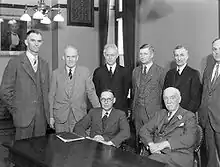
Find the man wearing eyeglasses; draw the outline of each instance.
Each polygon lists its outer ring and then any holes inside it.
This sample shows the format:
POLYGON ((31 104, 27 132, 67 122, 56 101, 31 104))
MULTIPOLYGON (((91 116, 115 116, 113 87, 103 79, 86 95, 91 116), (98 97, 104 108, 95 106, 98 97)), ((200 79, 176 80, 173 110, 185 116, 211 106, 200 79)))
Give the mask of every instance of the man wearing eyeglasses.
POLYGON ((122 142, 130 137, 130 128, 125 114, 123 111, 113 108, 113 105, 116 101, 116 97, 115 99, 114 94, 111 90, 107 89, 102 91, 100 98, 101 104, 101 108, 97 108, 91 109, 89 113, 82 119, 78 122, 77 122, 73 131, 82 136, 88 136, 95 140, 103 143, 108 145, 112 145, 118 147, 119 147, 122 142), (90 135, 86 134, 86 130, 90 128, 90 135))

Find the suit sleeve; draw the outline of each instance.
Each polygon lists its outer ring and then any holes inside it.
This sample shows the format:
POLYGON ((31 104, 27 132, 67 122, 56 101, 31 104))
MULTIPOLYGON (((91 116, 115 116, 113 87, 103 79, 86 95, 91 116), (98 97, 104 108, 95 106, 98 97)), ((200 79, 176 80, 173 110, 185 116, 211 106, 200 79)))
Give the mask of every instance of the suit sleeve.
POLYGON ((50 89, 48 97, 49 101, 49 108, 50 118, 54 118, 53 113, 54 97, 55 99, 57 85, 56 76, 56 72, 54 71, 53 70, 52 77, 50 85, 50 89))
POLYGON ((195 113, 198 109, 200 105, 201 101, 201 96, 202 88, 200 80, 200 77, 198 72, 197 71, 193 77, 192 77, 190 89, 190 99, 191 99, 188 105, 189 106, 189 110, 195 113))
POLYGON ((14 96, 15 90, 16 74, 16 63, 12 58, 8 63, 5 69, 3 76, 1 85, 1 89, 2 99, 3 101, 6 105, 9 110, 9 112, 12 112, 13 106, 12 101, 14 96))
POLYGON ((117 135, 112 139, 111 140, 115 145, 116 147, 120 146, 120 145, 122 142, 130 137, 130 129, 125 113, 122 113, 122 114, 119 119, 119 131, 117 135))
POLYGON ((159 113, 161 114, 161 112, 157 112, 156 112, 155 116, 147 123, 141 128, 139 132, 140 138, 140 139, 145 146, 146 146, 149 144, 147 143, 154 142, 153 139, 153 135, 156 131, 158 129, 158 125, 157 125, 159 121, 158 122, 159 118, 159 113))
POLYGON ((181 136, 171 137, 167 139, 171 146, 171 149, 178 149, 189 148, 193 146, 195 144, 196 140, 197 128, 195 115, 193 113, 193 116, 190 115, 188 119, 186 120, 183 134, 181 136))
POLYGON ((171 86, 169 83, 169 79, 170 81, 168 71, 165 76, 164 82, 163 89, 164 90, 170 86, 171 86))
POLYGON ((93 82, 95 87, 96 93, 98 97, 100 96, 101 92, 100 80, 98 75, 97 68, 94 72, 93 77, 93 82))
POLYGON ((89 99, 94 109, 95 108, 100 107, 100 105, 98 97, 96 93, 94 84, 92 80, 92 76, 90 75, 89 71, 87 71, 86 82, 86 91, 89 99))
POLYGON ((91 109, 88 114, 84 116, 81 120, 77 122, 74 128, 74 132, 81 136, 84 136, 85 137, 89 135, 87 134, 86 131, 90 126, 91 128, 92 120, 92 114, 93 110, 91 109))
POLYGON ((127 97, 129 90, 131 87, 131 76, 128 69, 124 69, 124 90, 126 97, 125 97, 127 100, 127 97))

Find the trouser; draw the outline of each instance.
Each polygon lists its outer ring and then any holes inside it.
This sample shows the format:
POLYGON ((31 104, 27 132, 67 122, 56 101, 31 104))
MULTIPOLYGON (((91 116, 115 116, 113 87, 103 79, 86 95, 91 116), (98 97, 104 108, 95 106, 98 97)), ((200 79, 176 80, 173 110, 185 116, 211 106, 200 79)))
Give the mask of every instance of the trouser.
POLYGON ((28 138, 40 136, 44 136, 46 133, 46 120, 45 116, 43 112, 43 110, 39 110, 35 115, 33 119, 29 125, 27 126, 29 127, 16 127, 15 141, 16 140, 24 139, 28 138))
POLYGON ((207 167, 218 167, 220 166, 218 160, 220 157, 220 133, 215 131, 212 126, 210 120, 208 119, 205 129, 205 135, 206 147, 208 160, 208 164, 207 167))
POLYGON ((56 123, 55 121, 55 127, 56 133, 63 132, 73 132, 73 130, 77 121, 76 120, 72 110, 71 108, 66 122, 62 123, 56 123))
POLYGON ((145 123, 149 122, 149 117, 144 106, 140 105, 136 105, 134 109, 134 121, 136 133, 135 144, 136 142, 136 152, 138 153, 140 152, 139 143, 139 132, 141 128, 145 123))

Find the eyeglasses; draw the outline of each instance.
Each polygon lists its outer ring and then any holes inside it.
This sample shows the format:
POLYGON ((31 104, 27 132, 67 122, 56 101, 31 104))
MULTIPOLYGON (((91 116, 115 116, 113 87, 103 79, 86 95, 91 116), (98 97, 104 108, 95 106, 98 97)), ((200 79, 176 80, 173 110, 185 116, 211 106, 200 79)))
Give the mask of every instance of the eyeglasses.
POLYGON ((113 101, 113 98, 101 98, 100 101, 104 103, 108 102, 109 103, 113 101))

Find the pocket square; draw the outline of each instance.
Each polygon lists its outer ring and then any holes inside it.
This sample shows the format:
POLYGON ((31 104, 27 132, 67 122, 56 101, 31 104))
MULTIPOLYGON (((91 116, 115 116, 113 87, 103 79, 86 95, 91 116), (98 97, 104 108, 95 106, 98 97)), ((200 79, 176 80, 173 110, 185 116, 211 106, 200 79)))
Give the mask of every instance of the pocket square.
POLYGON ((182 123, 178 126, 180 127, 184 126, 184 123, 182 123))

